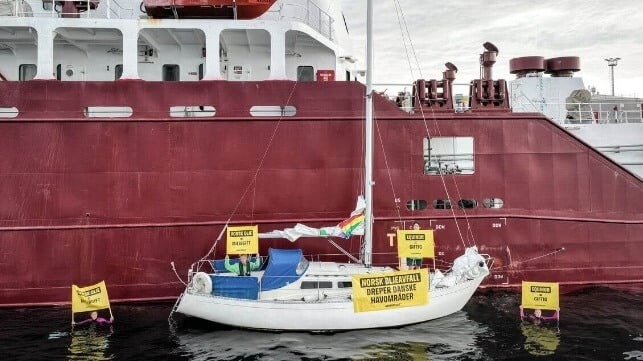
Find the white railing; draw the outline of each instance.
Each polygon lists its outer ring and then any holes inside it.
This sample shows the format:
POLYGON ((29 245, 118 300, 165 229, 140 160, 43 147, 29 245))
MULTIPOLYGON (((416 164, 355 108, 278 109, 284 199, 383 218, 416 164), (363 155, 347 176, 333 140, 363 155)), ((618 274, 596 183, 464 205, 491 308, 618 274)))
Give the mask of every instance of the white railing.
POLYGON ((334 27, 333 29, 334 19, 329 14, 320 8, 311 0, 306 0, 299 4, 291 3, 284 4, 268 12, 276 15, 281 19, 294 19, 306 24, 330 40, 333 40, 334 36, 334 27))
POLYGON ((114 18, 118 19, 131 18, 135 17, 137 9, 129 8, 123 6, 116 0, 102 0, 94 10, 90 10, 92 1, 90 0, 46 0, 42 2, 42 10, 34 10, 28 7, 20 6, 20 4, 30 4, 26 2, 15 2, 14 11, 8 16, 19 17, 63 17, 67 15, 77 15, 81 18, 85 18, 110 19, 114 18), (87 10, 76 13, 63 13, 61 4, 66 2, 81 2, 85 4, 87 10))

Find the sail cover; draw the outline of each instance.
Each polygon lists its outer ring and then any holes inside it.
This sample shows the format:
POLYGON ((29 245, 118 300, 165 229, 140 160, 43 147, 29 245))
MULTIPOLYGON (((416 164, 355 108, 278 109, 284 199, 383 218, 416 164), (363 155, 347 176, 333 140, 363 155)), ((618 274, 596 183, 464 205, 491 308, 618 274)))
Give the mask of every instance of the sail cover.
POLYGON ((292 249, 286 250, 269 248, 269 260, 261 282, 261 291, 267 291, 277 289, 282 287, 299 279, 305 270, 306 269, 297 269, 300 264, 307 266, 308 263, 301 263, 303 258, 301 249, 292 249))
POLYGON ((335 237, 348 238, 353 235, 364 235, 364 212, 366 205, 364 198, 359 196, 356 203, 356 207, 349 217, 338 224, 334 226, 318 228, 311 227, 297 223, 294 227, 281 230, 277 230, 267 233, 260 233, 258 238, 284 238, 293 242, 302 237, 335 237))

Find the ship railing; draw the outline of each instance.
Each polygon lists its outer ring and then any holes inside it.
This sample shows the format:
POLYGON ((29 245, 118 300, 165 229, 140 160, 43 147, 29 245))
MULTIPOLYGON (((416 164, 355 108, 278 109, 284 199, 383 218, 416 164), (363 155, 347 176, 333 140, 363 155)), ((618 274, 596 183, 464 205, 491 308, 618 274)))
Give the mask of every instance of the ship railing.
MULTIPOLYGON (((614 145, 600 146, 594 147, 603 153, 624 153, 639 152, 643 152, 643 144, 630 144, 626 145, 614 145)), ((640 165, 643 163, 620 163, 627 165, 640 165)))
MULTIPOLYGON (((31 7, 19 6, 27 2, 16 1, 12 12, 11 16, 16 17, 51 17, 55 18, 62 17, 66 15, 77 15, 81 18, 110 19, 122 19, 135 17, 137 9, 132 8, 128 8, 122 5, 116 0, 103 0, 97 8, 93 10, 89 10, 78 13, 66 13, 62 12, 62 6, 56 5, 65 2, 77 2, 80 0, 44 0, 42 3, 42 10, 33 10, 31 7)), ((86 0, 86 8, 90 9, 92 0, 86 0)))
POLYGON ((598 124, 631 123, 639 123, 643 122, 643 104, 616 102, 607 102, 601 103, 593 102, 589 103, 569 102, 557 102, 546 99, 535 102, 525 96, 514 96, 512 98, 512 109, 522 111, 531 111, 545 114, 561 124, 598 124))
POLYGON ((334 19, 311 0, 304 0, 299 3, 291 3, 283 4, 279 7, 272 10, 268 11, 268 17, 271 15, 280 17, 278 19, 291 19, 299 21, 309 26, 328 39, 333 41, 334 35, 334 28, 333 30, 334 19))

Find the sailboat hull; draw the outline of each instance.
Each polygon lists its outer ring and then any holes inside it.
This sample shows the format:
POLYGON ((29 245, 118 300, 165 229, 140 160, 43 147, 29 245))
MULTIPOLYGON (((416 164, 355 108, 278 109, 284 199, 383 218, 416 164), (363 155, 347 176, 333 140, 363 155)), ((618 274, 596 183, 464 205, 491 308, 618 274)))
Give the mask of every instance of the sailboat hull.
POLYGON ((226 325, 252 329, 294 331, 334 331, 393 327, 428 321, 449 315, 462 309, 485 277, 484 276, 446 288, 439 288, 431 291, 427 305, 367 312, 354 312, 353 302, 348 299, 340 301, 312 302, 297 302, 257 300, 243 300, 191 293, 187 292, 181 296, 176 312, 226 325))

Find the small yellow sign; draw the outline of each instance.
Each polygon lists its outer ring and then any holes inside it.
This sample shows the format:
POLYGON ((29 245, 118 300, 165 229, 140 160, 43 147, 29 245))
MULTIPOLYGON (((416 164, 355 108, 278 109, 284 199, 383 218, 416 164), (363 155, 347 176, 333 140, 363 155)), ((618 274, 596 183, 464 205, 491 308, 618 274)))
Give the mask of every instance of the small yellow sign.
POLYGON ((99 283, 91 286, 83 287, 82 288, 72 284, 72 313, 100 310, 110 308, 109 299, 106 287, 104 280, 99 283))
POLYGON ((227 254, 254 254, 258 253, 258 226, 227 226, 227 254))
POLYGON ((400 271, 385 273, 380 273, 356 275, 352 276, 352 296, 355 312, 363 312, 422 305, 428 303, 429 295, 429 290, 428 286, 429 282, 428 269, 421 269, 409 271, 400 271))
POLYGON ((434 258, 434 243, 433 230, 397 230, 398 255, 401 259, 403 257, 414 258, 434 258))
POLYGON ((559 309, 559 283, 532 282, 524 281, 522 283, 522 307, 530 309, 555 310, 559 309))

